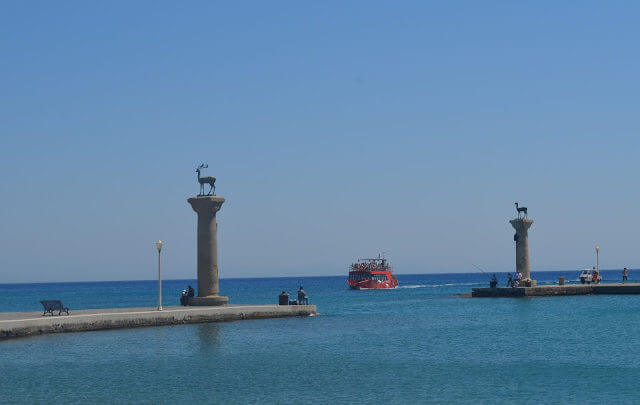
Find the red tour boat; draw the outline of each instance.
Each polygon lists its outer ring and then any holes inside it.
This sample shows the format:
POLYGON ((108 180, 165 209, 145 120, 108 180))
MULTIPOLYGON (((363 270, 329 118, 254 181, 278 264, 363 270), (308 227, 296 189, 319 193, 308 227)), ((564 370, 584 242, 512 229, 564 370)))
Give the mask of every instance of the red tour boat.
POLYGON ((351 264, 347 283, 351 289, 389 289, 396 288, 398 282, 395 276, 393 276, 391 268, 384 257, 381 259, 379 254, 377 258, 360 259, 355 263, 351 264))

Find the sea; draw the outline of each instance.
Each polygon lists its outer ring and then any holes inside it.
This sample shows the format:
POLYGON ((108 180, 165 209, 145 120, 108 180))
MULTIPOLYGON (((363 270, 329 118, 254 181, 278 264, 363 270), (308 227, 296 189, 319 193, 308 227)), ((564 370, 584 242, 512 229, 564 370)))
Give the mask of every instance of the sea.
MULTIPOLYGON (((523 298, 473 299, 456 297, 478 286, 488 286, 489 275, 477 273, 397 275, 400 284, 396 290, 347 290, 346 277, 320 277, 220 279, 221 294, 229 296, 231 304, 275 304, 282 289, 294 293, 302 284, 319 312, 318 316, 44 335, 0 341, 0 403, 251 403, 282 404, 387 403, 640 403, 640 296, 609 295, 523 298)), ((0 312, 40 311, 40 299, 59 299, 71 309, 156 306, 157 302, 157 281, 121 281, 30 284, 0 284, 0 312)), ((163 306, 178 305, 180 291, 196 280, 163 280, 163 306)), ((533 272, 531 276, 541 284, 555 283, 561 275, 569 282, 577 282, 579 271, 533 272)), ((621 271, 601 271, 605 282, 621 280, 621 271)), ((640 270, 631 270, 630 281, 640 280, 640 270)), ((506 283, 506 273, 497 273, 501 286, 506 283)))

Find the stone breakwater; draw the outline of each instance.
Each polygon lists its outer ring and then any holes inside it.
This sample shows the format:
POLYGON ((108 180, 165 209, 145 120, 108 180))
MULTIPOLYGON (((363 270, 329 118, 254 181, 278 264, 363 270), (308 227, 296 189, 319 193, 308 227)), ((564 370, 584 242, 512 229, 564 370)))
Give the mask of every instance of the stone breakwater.
POLYGON ((522 287, 512 288, 508 287, 486 288, 472 288, 471 297, 519 297, 554 296, 612 294, 640 294, 640 283, 609 283, 607 284, 580 284, 558 285, 549 285, 530 287, 522 287))
POLYGON ((234 321, 240 320, 306 316, 311 316, 317 314, 315 305, 286 306, 270 305, 237 305, 232 306, 204 307, 167 307, 162 311, 158 311, 154 308, 122 308, 70 311, 72 315, 52 316, 42 316, 42 312, 0 313, 0 340, 4 339, 41 334, 90 331, 110 329, 160 326, 186 324, 234 321))

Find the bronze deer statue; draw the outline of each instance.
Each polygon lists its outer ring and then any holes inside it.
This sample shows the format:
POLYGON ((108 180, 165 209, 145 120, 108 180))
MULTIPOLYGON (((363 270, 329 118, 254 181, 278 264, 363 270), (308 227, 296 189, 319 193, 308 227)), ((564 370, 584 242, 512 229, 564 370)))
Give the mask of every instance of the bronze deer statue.
POLYGON ((521 216, 521 213, 524 213, 524 218, 527 218, 527 213, 528 215, 527 208, 528 207, 519 207, 518 202, 515 202, 515 206, 518 214, 518 218, 522 217, 521 216))
POLYGON ((212 176, 201 177, 201 170, 208 167, 208 165, 203 163, 196 169, 197 174, 197 178, 200 185, 200 195, 215 195, 215 184, 216 178, 212 176), (209 184, 210 188, 207 194, 204 193, 204 188, 205 184, 209 184))

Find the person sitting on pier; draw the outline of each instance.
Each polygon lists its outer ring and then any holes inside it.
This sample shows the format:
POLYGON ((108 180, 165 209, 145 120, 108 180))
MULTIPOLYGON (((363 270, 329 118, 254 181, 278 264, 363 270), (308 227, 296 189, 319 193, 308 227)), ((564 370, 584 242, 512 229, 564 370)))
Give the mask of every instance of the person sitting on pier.
POLYGON ((301 305, 308 305, 309 303, 308 297, 306 296, 306 292, 304 291, 303 286, 300 286, 300 288, 297 294, 298 298, 298 304, 301 305))
POLYGON ((519 271, 517 271, 514 284, 515 287, 518 287, 521 281, 523 276, 521 272, 519 271))
POLYGON ((492 279, 490 281, 490 288, 493 288, 497 287, 498 281, 495 273, 493 273, 492 279))
POLYGON ((513 287, 513 278, 511 273, 508 273, 508 278, 506 286, 509 287, 513 287))
POLYGON ((628 281, 628 271, 626 267, 624 267, 622 273, 622 282, 628 281))
POLYGON ((188 302, 188 294, 186 289, 183 289, 181 295, 180 300, 180 304, 183 306, 187 306, 188 302))
POLYGON ((195 292, 194 288, 190 285, 189 284, 188 289, 187 295, 189 298, 194 297, 195 293, 195 292))
POLYGON ((289 305, 289 295, 284 289, 281 294, 278 296, 279 300, 279 305, 289 305))

